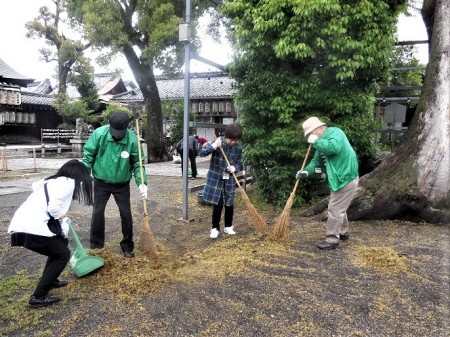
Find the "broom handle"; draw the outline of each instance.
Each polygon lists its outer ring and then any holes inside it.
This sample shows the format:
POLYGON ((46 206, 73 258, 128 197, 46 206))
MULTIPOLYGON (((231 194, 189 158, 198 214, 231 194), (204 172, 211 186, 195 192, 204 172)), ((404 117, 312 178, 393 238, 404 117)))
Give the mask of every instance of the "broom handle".
MULTIPOLYGON (((142 165, 142 157, 140 140, 139 123, 137 117, 136 122, 136 128, 138 143, 139 164, 139 165, 141 181, 142 185, 144 182, 143 170, 142 165)), ((144 197, 143 199, 144 213, 145 217, 147 214, 147 207, 146 202, 144 197)))
POLYGON ((77 235, 71 223, 69 223, 69 231, 78 249, 82 249, 83 247, 78 236, 77 235))
MULTIPOLYGON (((312 147, 312 143, 311 145, 310 143, 305 157, 300 170, 303 171, 306 164, 306 162, 310 153, 312 147)), ((295 194, 297 188, 300 180, 298 179, 296 179, 296 182, 292 193, 295 194)))
MULTIPOLYGON (((220 149, 223 156, 227 164, 227 168, 229 166, 231 166, 229 161, 221 145, 220 148, 220 149)), ((232 174, 239 188, 242 189, 241 185, 240 185, 239 181, 236 176, 234 172, 232 174)), ((216 134, 215 133, 214 131, 213 133, 215 138, 217 138, 216 134)))

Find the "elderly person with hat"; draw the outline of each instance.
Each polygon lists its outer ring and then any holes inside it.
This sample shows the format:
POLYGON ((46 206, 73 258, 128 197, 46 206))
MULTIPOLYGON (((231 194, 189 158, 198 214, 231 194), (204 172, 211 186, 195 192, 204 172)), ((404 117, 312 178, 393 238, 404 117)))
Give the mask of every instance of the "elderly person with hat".
POLYGON ((134 258, 133 226, 130 199, 130 181, 133 176, 143 198, 147 198, 147 176, 144 171, 144 181, 141 182, 139 155, 140 140, 128 127, 130 121, 127 113, 122 111, 114 111, 109 120, 109 125, 105 125, 96 129, 86 143, 83 149, 83 163, 90 170, 94 180, 94 203, 91 221, 90 248, 95 249, 104 247, 105 235, 105 209, 111 193, 119 209, 123 238, 120 244, 123 253, 126 258, 134 258))
POLYGON ((315 150, 314 156, 310 163, 304 169, 297 172, 296 179, 304 179, 316 173, 321 173, 324 168, 330 189, 330 197, 328 205, 328 214, 325 240, 318 245, 318 248, 326 250, 335 249, 339 244, 340 240, 344 241, 349 239, 349 228, 347 216, 347 210, 357 190, 359 178, 358 169, 358 162, 356 154, 343 131, 336 127, 328 127, 316 117, 310 117, 302 124, 305 137, 315 150))

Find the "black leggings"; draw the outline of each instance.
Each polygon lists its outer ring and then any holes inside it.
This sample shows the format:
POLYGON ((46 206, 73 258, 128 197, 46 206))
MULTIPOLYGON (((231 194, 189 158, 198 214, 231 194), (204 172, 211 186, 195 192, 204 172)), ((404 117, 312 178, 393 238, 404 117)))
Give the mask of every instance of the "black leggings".
POLYGON ((70 259, 70 252, 68 248, 68 240, 64 238, 55 236, 51 237, 45 237, 33 235, 28 235, 28 240, 25 246, 27 249, 48 257, 40 280, 33 294, 33 296, 40 298, 47 295, 52 287, 52 283, 55 282, 63 271, 70 259))
MULTIPOLYGON (((218 230, 220 230, 220 223, 222 210, 224 206, 224 202, 223 195, 222 193, 218 203, 218 204, 213 206, 212 221, 212 228, 214 228, 218 230)), ((228 206, 225 205, 225 214, 224 219, 225 223, 225 227, 231 227, 232 225, 234 209, 234 205, 228 206)))

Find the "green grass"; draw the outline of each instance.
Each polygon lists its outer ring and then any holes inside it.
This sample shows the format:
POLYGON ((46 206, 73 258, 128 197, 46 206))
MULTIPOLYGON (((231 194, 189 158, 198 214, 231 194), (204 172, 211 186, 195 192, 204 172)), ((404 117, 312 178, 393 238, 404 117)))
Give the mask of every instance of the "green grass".
MULTIPOLYGON (((28 309, 28 303, 29 297, 32 292, 37 281, 35 276, 31 275, 27 275, 25 271, 21 271, 14 275, 6 277, 0 280, 0 336, 7 336, 12 332, 17 330, 26 331, 33 330, 34 327, 42 322, 42 317, 47 313, 51 311, 51 309, 38 310, 28 309)), ((39 334, 43 337, 49 334, 39 334)))

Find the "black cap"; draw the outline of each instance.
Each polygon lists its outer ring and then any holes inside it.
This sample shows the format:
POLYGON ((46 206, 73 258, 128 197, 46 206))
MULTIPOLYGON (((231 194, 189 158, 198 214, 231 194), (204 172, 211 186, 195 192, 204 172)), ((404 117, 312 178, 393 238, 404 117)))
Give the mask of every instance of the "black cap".
POLYGON ((127 113, 122 111, 117 111, 113 112, 109 120, 110 128, 110 134, 115 138, 120 139, 124 137, 129 124, 129 118, 127 113))

